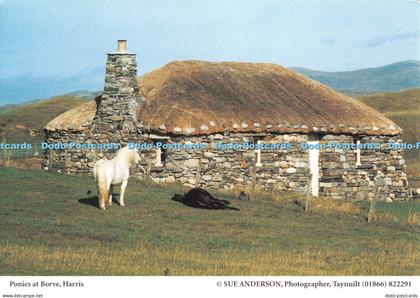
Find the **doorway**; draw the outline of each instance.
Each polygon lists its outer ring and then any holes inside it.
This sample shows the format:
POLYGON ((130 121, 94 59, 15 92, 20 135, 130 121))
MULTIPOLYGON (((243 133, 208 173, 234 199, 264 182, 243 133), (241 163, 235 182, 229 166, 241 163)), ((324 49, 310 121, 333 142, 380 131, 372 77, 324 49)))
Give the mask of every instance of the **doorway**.
POLYGON ((312 177, 311 184, 311 188, 312 196, 317 197, 318 197, 319 183, 319 136, 317 135, 309 135, 308 142, 309 157, 309 161, 310 173, 312 177))

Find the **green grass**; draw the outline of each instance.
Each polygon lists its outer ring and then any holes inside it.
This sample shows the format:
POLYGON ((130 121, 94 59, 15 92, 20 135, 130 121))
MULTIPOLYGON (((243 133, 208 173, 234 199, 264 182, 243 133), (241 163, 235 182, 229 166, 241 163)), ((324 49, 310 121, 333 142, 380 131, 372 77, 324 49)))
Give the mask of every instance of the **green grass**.
MULTIPOLYGON (((400 223, 406 223, 410 209, 418 213, 420 212, 420 206, 419 201, 413 200, 407 202, 397 204, 398 207, 396 209, 396 204, 392 204, 384 202, 378 202, 376 205, 376 210, 381 214, 385 214, 388 216, 387 220, 400 223)), ((370 203, 366 202, 359 202, 355 204, 359 206, 368 213, 370 203)))
POLYGON ((159 186, 147 185, 133 178, 129 182, 126 195, 127 208, 115 204, 106 211, 102 211, 96 207, 95 186, 92 178, 69 176, 37 171, 27 171, 0 168, 0 260, 0 275, 161 275, 165 273, 178 275, 418 275, 419 228, 406 224, 409 208, 418 208, 418 203, 392 203, 378 207, 381 211, 390 213, 394 219, 367 225, 364 217, 367 213, 365 206, 348 208, 344 205, 335 212, 322 213, 317 211, 307 214, 291 201, 298 195, 277 196, 277 201, 241 201, 231 198, 231 204, 241 211, 213 211, 190 208, 170 200, 174 193, 183 191, 179 185, 159 186))

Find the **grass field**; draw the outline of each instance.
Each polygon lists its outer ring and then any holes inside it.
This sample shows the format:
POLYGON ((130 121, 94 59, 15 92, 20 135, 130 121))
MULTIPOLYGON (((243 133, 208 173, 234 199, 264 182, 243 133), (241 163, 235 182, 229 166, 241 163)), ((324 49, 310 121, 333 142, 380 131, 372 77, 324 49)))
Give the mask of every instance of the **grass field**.
POLYGON ((306 213, 291 200, 300 198, 296 195, 279 195, 275 201, 241 201, 231 198, 231 205, 240 208, 240 211, 223 210, 213 211, 190 208, 170 200, 174 193, 183 191, 179 185, 159 186, 147 185, 132 178, 127 188, 126 207, 115 205, 103 212, 97 208, 96 192, 92 178, 68 176, 44 172, 0 168, 0 275, 7 275, 360 275, 419 275, 420 247, 419 227, 407 225, 408 209, 419 209, 419 203, 414 202, 404 203, 379 204, 380 221, 374 224, 366 224, 367 204, 340 203, 336 201, 322 200, 312 204, 312 212, 306 213))

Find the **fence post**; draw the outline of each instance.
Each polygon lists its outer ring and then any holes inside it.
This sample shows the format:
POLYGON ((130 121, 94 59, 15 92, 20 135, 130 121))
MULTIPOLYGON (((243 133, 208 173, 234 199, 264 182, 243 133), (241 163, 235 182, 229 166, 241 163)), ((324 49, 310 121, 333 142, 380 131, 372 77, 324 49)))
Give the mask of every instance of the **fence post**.
POLYGON ((371 201, 371 202, 368 214, 368 223, 372 223, 376 221, 376 200, 379 194, 379 188, 380 187, 376 186, 374 196, 371 201))
POLYGON ((310 173, 309 178, 307 189, 305 204, 305 212, 308 212, 309 210, 310 198, 311 200, 312 194, 312 183, 313 175, 314 174, 310 173))
POLYGON ((255 162, 254 161, 251 173, 251 194, 250 198, 251 200, 255 200, 256 184, 256 175, 257 167, 255 162))
POLYGON ((146 171, 146 175, 149 176, 150 176, 151 166, 152 162, 149 158, 146 171))
POLYGON ((199 182, 201 178, 201 163, 199 159, 198 163, 197 168, 196 180, 195 185, 196 188, 199 187, 199 183, 201 182, 199 182))

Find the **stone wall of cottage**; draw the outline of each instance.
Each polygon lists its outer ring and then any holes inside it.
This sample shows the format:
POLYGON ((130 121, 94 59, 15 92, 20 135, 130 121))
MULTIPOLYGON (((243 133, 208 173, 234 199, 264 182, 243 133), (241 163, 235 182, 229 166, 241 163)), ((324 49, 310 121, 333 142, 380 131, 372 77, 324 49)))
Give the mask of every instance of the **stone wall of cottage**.
POLYGON ((320 151, 320 176, 319 183, 321 195, 333 197, 338 199, 343 198, 361 200, 374 197, 376 192, 378 192, 379 197, 387 201, 408 199, 408 186, 405 161, 403 157, 403 151, 388 149, 387 143, 402 143, 400 136, 360 136, 338 135, 325 135, 321 140, 321 144, 330 142, 345 143, 355 143, 357 139, 363 144, 371 143, 380 144, 380 149, 376 150, 360 150, 361 165, 356 165, 356 154, 354 150, 325 149, 320 151), (382 178, 385 185, 380 184, 378 189, 374 179, 378 177, 382 178))
MULTIPOLYGON (((239 190, 250 190, 255 157, 255 150, 225 150, 215 149, 216 143, 228 144, 233 143, 255 142, 255 135, 244 133, 226 133, 203 136, 173 136, 163 142, 185 144, 194 144, 201 143, 206 145, 205 149, 179 150, 166 150, 166 158, 160 167, 156 165, 156 149, 141 151, 142 159, 140 166, 132 170, 135 176, 144 177, 144 169, 157 183, 172 183, 177 182, 192 187, 196 185, 210 189, 239 190), (199 177, 196 171, 200 171, 199 177)), ((401 142, 400 137, 374 136, 357 136, 361 143, 381 143, 381 150, 361 150, 361 165, 356 165, 356 150, 321 149, 319 157, 319 195, 342 199, 365 200, 374 196, 376 191, 375 178, 379 176, 384 178, 385 184, 379 191, 379 198, 383 200, 403 200, 408 198, 407 178, 405 172, 405 163, 401 150, 386 150, 386 142, 401 142)), ((258 190, 279 192, 288 191, 305 193, 309 182, 309 150, 299 148, 299 143, 308 141, 308 134, 269 134, 264 136, 257 136, 261 143, 291 143, 294 149, 261 150, 261 167, 256 167, 256 185, 258 190)), ((44 151, 44 169, 71 174, 91 175, 94 162, 103 157, 112 158, 115 152, 111 150, 92 150, 88 149, 66 150, 53 150, 44 151)), ((47 140, 50 144, 72 142, 105 144, 114 138, 112 130, 104 133, 59 131, 57 132, 47 132, 47 140)), ((141 127, 137 127, 137 133, 124 135, 118 144, 125 145, 129 142, 140 144, 156 142, 156 136, 141 131, 141 127)), ((357 137, 346 135, 327 135, 320 136, 320 144, 331 142, 344 143, 354 143, 357 137)), ((162 140, 169 136, 161 136, 162 140)))
MULTIPOLYGON (((173 182, 178 181, 187 186, 199 186, 208 188, 229 190, 234 188, 239 189, 244 188, 245 190, 251 186, 252 180, 252 174, 255 158, 255 151, 247 149, 227 150, 216 149, 216 143, 231 144, 256 143, 256 137, 251 134, 227 133, 225 135, 217 134, 206 136, 195 136, 186 138, 176 137, 171 140, 181 144, 190 143, 194 144, 201 143, 206 144, 206 150, 182 150, 168 151, 166 160, 162 167, 152 166, 150 173, 158 182, 173 182), (200 172, 200 181, 196 181, 198 168, 200 172)), ((295 145, 291 150, 282 149, 278 150, 262 150, 261 155, 262 166, 256 168, 256 179, 257 189, 264 190, 292 191, 305 192, 307 184, 309 170, 307 164, 308 152, 299 150, 297 143, 307 141, 307 135, 293 134, 289 135, 268 135, 261 138, 261 143, 274 143, 278 144, 287 142, 295 145)), ((155 155, 153 153, 150 158, 154 160, 155 155)))

